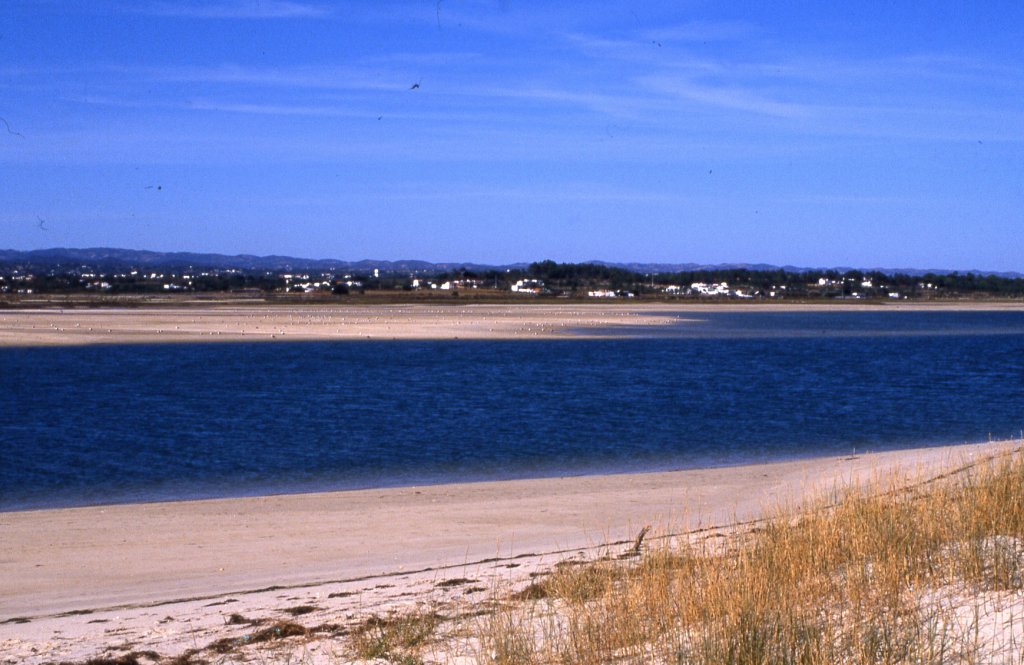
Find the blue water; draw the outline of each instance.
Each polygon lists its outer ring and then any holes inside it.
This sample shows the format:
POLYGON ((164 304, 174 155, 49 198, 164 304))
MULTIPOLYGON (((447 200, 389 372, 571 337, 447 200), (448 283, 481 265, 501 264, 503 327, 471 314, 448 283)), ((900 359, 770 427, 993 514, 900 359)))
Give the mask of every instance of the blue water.
POLYGON ((672 469, 1015 437, 1024 429, 1024 312, 894 312, 709 312, 655 333, 637 328, 634 338, 614 340, 253 343, 0 349, 0 510, 558 475, 672 469))

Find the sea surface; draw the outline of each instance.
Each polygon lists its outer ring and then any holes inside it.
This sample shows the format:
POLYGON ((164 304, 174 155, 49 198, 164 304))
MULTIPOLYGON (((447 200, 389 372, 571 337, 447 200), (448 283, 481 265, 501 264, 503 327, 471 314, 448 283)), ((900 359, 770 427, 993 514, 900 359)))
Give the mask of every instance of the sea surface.
POLYGON ((0 349, 0 510, 298 492, 498 479, 692 468, 1019 437, 1024 426, 1024 312, 708 312, 689 313, 670 327, 628 329, 629 338, 538 341, 392 341, 123 345, 81 347, 0 349))

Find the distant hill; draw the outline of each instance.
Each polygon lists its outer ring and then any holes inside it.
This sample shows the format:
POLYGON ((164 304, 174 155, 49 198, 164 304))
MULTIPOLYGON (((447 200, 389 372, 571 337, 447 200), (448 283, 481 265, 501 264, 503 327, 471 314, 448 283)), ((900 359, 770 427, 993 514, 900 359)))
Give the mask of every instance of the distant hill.
MULTIPOLYGON (((176 271, 187 269, 232 269, 254 272, 320 271, 365 273, 377 269, 383 273, 428 274, 466 269, 474 272, 521 270, 529 267, 527 262, 497 265, 462 262, 435 263, 417 260, 372 260, 348 261, 337 259, 317 259, 272 255, 266 256, 181 252, 165 252, 112 248, 52 248, 30 251, 0 250, 0 267, 10 269, 17 267, 35 271, 57 271, 78 269, 83 266, 102 271, 118 271, 137 268, 176 271)), ((585 262, 623 269, 642 274, 727 270, 771 271, 782 270, 789 273, 835 271, 842 273, 855 269, 847 267, 800 267, 789 265, 779 266, 770 264, 732 263, 715 264, 612 262, 595 260, 585 262)), ((1024 273, 995 271, 903 268, 855 268, 863 272, 878 272, 889 275, 900 274, 918 276, 930 273, 940 275, 957 272, 961 274, 992 275, 1011 279, 1024 277, 1024 273)))
POLYGON ((584 262, 625 269, 635 273, 647 274, 727 270, 746 270, 754 272, 762 272, 782 270, 788 273, 796 273, 833 271, 843 273, 851 271, 870 272, 877 272, 887 275, 901 274, 911 276, 921 276, 926 274, 947 275, 955 272, 960 274, 991 275, 1012 279, 1024 277, 1024 273, 991 271, 974 269, 964 270, 957 270, 937 268, 922 269, 918 268, 893 268, 834 266, 801 267, 790 265, 778 265, 759 263, 728 263, 714 264, 680 263, 671 264, 663 263, 619 263, 594 260, 584 262))
MULTIPOLYGON (((397 261, 373 260, 347 261, 335 259, 314 259, 274 255, 266 256, 179 252, 161 252, 113 248, 53 248, 32 251, 0 250, 0 266, 10 267, 20 265, 37 270, 64 270, 85 266, 106 271, 139 268, 167 270, 198 269, 233 269, 253 272, 312 271, 330 271, 367 272, 376 269, 388 273, 430 273, 462 269, 478 271, 495 270, 496 266, 468 263, 436 263, 414 260, 401 260, 397 261)), ((526 268, 526 263, 499 267, 504 268, 526 268)))

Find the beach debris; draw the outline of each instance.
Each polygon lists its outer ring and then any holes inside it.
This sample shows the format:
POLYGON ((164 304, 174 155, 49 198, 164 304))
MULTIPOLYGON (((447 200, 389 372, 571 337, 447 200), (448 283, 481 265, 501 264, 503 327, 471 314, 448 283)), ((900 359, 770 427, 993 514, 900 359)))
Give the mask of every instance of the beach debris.
POLYGON ((257 619, 250 619, 238 613, 231 613, 225 623, 227 625, 257 625, 263 622, 265 620, 257 619))
POLYGON ((297 636, 305 636, 309 632, 304 626, 290 622, 280 622, 261 630, 236 638, 226 638, 213 642, 205 649, 219 653, 227 653, 242 646, 297 636))
POLYGON ((651 528, 651 525, 645 525, 639 532, 630 549, 624 553, 618 558, 629 558, 639 556, 641 552, 642 544, 644 540, 651 528))
POLYGON ((300 605, 293 607, 284 609, 282 611, 293 616, 300 616, 314 612, 320 609, 320 608, 310 605, 300 605))
POLYGON ((464 578, 451 578, 439 581, 435 585, 436 587, 443 588, 448 588, 465 585, 470 583, 477 582, 477 580, 462 577, 464 578))
POLYGON ((99 656, 83 662, 82 665, 144 665, 140 658, 148 662, 156 662, 161 659, 158 653, 151 651, 133 652, 119 656, 99 656))
POLYGON ((27 617, 22 617, 15 617, 2 621, 0 621, 0 625, 7 624, 21 624, 30 623, 31 619, 27 617))

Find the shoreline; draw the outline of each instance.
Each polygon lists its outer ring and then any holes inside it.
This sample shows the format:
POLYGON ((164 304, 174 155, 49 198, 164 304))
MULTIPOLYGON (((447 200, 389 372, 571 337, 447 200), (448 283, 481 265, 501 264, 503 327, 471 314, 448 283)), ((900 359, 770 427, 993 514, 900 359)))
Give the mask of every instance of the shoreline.
POLYGON ((311 487, 307 489, 290 489, 266 492, 257 490, 236 494, 215 494, 162 498, 144 498, 136 500, 120 500, 22 507, 0 507, 0 526, 4 515, 13 514, 88 509, 101 509, 136 506, 154 506, 219 501, 241 501, 287 497, 343 495, 351 493, 384 491, 393 492, 414 489, 453 487, 469 487, 486 484, 519 483, 615 478, 623 476, 640 477, 656 474, 680 474, 753 468, 783 464, 813 463, 820 460, 834 460, 876 455, 897 455, 916 451, 939 450, 1012 443, 1018 439, 992 439, 985 441, 967 441, 959 443, 917 443, 895 448, 870 448, 839 454, 833 451, 820 454, 796 454, 765 460, 751 460, 719 464, 640 469, 568 472, 501 478, 487 478, 464 480, 443 480, 387 485, 373 485, 346 487, 311 487))
POLYGON ((763 303, 737 304, 679 304, 656 302, 635 304, 540 303, 496 305, 478 304, 347 305, 343 304, 261 305, 240 304, 96 309, 0 309, 0 348, 116 344, 387 340, 445 340, 606 339, 634 335, 638 330, 655 329, 685 321, 688 315, 716 312, 865 312, 1024 311, 1024 303, 992 302, 850 304, 840 303, 805 304, 763 303))
POLYGON ((1019 448, 1021 441, 1011 440, 827 456, 756 464, 636 473, 571 476, 239 497, 116 504, 0 512, 0 578, 17 581, 0 590, 0 623, 20 615, 52 615, 97 606, 111 607, 169 600, 168 590, 160 581, 176 581, 172 588, 219 594, 265 586, 312 582, 341 567, 349 578, 390 575, 403 570, 487 559, 496 555, 519 556, 526 552, 566 550, 628 538, 635 525, 652 521, 689 528, 695 518, 701 526, 721 526, 757 516, 774 500, 806 498, 808 491, 836 481, 898 467, 905 473, 924 471, 979 455, 1019 448), (252 544, 276 540, 278 555, 251 557, 247 571, 190 563, 192 555, 224 561, 253 555, 252 544), (300 549, 323 536, 332 544, 331 562, 316 554, 294 558, 285 573, 278 573, 282 551, 300 549), (134 563, 126 569, 106 569, 111 557, 134 563), (382 523, 402 537, 400 543, 375 529, 382 523), (316 518, 325 521, 316 527, 307 523, 316 518), (50 576, 53 570, 62 572, 60 581, 50 576), (407 552, 413 540, 419 546, 407 552))
POLYGON ((650 541, 696 534, 712 537, 760 520, 780 505, 794 506, 845 486, 886 478, 901 486, 942 476, 993 457, 1019 452, 1024 442, 1016 440, 825 457, 742 466, 633 474, 499 481, 400 488, 8 512, 0 514, 0 653, 19 663, 76 662, 114 651, 150 651, 168 656, 244 633, 233 616, 255 617, 262 621, 288 621, 302 613, 301 625, 357 626, 373 618, 420 608, 459 613, 498 590, 521 588, 562 562, 590 560, 623 552, 645 525, 656 527, 650 541))

